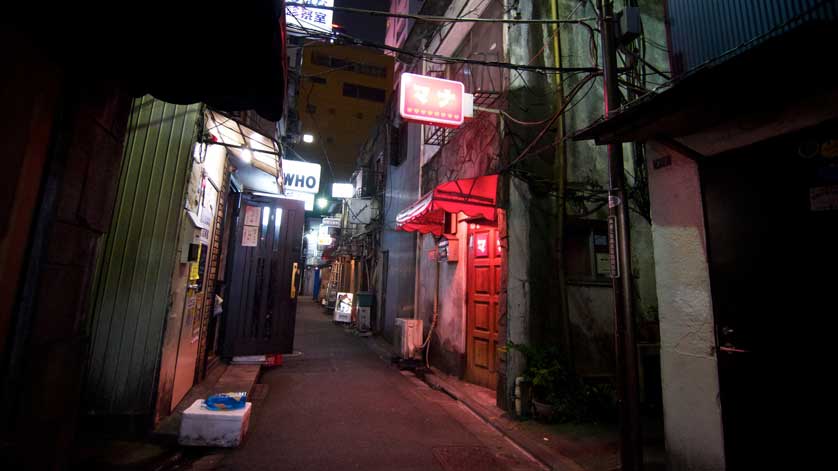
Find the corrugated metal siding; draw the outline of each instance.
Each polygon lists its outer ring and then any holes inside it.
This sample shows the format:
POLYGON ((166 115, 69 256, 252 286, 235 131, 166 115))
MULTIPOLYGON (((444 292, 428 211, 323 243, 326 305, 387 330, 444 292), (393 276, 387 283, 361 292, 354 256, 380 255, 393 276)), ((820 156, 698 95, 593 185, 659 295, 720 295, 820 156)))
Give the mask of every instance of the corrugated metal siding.
POLYGON ((87 411, 93 413, 118 414, 147 414, 151 412, 158 369, 164 324, 169 307, 170 280, 175 260, 185 187, 201 105, 172 105, 147 96, 135 100, 133 104, 114 214, 99 267, 90 326, 91 346, 85 398, 87 411))
MULTIPOLYGON (((764 35, 779 34, 812 20, 828 20, 835 21, 838 17, 838 0, 667 0, 667 18, 669 25, 670 50, 673 70, 677 73, 685 73, 699 66, 764 35)), ((748 45, 759 44, 760 39, 748 45)))

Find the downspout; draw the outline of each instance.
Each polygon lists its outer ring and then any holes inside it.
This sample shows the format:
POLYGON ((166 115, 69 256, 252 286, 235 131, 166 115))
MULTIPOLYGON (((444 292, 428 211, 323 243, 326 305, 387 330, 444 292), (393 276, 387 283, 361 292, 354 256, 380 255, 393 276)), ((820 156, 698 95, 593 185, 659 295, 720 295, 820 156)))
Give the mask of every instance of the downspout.
MULTIPOLYGON (((560 313, 559 317, 562 340, 561 350, 568 367, 572 372, 574 363, 572 354, 565 268, 564 261, 565 201, 567 174, 567 158, 564 137, 566 133, 564 116, 560 116, 557 123, 557 143, 554 164, 554 177, 557 183, 556 202, 556 244, 555 248, 558 265, 557 270, 557 281, 559 289, 560 301, 559 307, 560 313)), ((561 68, 561 24, 556 24, 557 31, 553 35, 553 47, 555 67, 561 68)), ((562 75, 556 73, 556 89, 561 93, 557 93, 557 109, 561 109, 564 105, 564 93, 562 75)), ((551 5, 551 14, 553 19, 559 20, 559 13, 558 0, 552 0, 551 5)))
POLYGON ((430 345, 434 330, 438 320, 439 306, 440 267, 438 258, 435 262, 435 281, 434 298, 432 322, 426 339, 422 346, 425 348, 425 358, 426 368, 429 368, 429 353, 430 345))

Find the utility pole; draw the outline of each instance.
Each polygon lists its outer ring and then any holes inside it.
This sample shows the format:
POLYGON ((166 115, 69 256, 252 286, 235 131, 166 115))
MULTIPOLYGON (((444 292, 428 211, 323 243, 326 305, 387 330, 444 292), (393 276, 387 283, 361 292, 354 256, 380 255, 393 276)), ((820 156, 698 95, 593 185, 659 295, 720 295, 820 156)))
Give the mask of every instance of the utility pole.
MULTIPOLYGON (((608 144, 609 193, 608 200, 609 213, 608 222, 612 283, 614 298, 616 373, 620 428, 620 466, 622 471, 641 471, 643 464, 643 454, 640 419, 637 356, 633 307, 633 292, 631 262, 629 220, 622 143, 608 144)), ((605 117, 609 118, 620 105, 620 92, 618 84, 616 46, 616 21, 613 9, 613 0, 598 0, 603 62, 603 80, 605 117)))

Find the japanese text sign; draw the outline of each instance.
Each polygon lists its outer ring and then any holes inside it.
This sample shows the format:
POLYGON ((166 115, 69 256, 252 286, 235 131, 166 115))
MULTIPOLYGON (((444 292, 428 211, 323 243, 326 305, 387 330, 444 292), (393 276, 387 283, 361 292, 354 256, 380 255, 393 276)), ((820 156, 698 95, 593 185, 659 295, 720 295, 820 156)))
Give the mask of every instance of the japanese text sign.
POLYGON ((457 127, 463 124, 464 120, 463 100, 465 92, 463 83, 437 78, 407 73, 403 73, 401 77, 399 109, 401 117, 406 120, 447 127, 457 127))
POLYGON ((286 24, 293 28, 298 28, 326 32, 332 32, 332 18, 333 14, 332 10, 316 9, 317 6, 334 7, 334 0, 296 0, 295 3, 303 3, 311 6, 286 6, 286 24))

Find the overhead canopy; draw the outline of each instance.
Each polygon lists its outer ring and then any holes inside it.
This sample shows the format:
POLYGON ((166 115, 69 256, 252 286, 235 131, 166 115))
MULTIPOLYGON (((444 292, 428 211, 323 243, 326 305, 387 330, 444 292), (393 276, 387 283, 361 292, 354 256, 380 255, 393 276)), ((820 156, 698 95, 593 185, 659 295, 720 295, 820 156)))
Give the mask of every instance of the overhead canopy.
POLYGON ((397 229, 412 232, 431 233, 437 236, 442 235, 445 217, 445 213, 462 213, 471 218, 479 218, 494 222, 496 218, 496 199, 498 175, 489 175, 475 178, 454 180, 440 185, 413 204, 398 214, 396 218, 397 229))
POLYGON ((776 120, 770 112, 780 110, 828 93, 836 88, 830 65, 823 61, 823 50, 815 45, 824 44, 835 44, 838 39, 838 29, 834 23, 808 22, 788 33, 772 37, 740 54, 731 57, 725 56, 695 69, 677 80, 668 88, 656 94, 651 93, 617 110, 606 119, 601 118, 573 135, 574 140, 594 140, 598 144, 656 140, 661 137, 676 138, 689 135, 709 127, 737 129, 744 125, 745 117, 752 116, 748 125, 753 127, 756 120, 776 120), (777 67, 778 60, 782 61, 783 67, 777 67))
POLYGON ((14 2, 5 8, 0 27, 9 26, 24 33, 52 59, 63 65, 68 74, 83 83, 90 78, 119 83, 136 96, 147 94, 171 103, 182 104, 201 102, 226 111, 254 110, 266 119, 277 121, 282 115, 286 76, 284 0, 251 0, 239 2, 224 0, 147 0, 142 2, 94 1, 85 2, 14 2))
POLYGON ((228 148, 229 153, 235 157, 235 164, 239 170, 237 174, 247 188, 265 192, 279 194, 283 193, 284 183, 282 178, 281 152, 280 145, 273 139, 243 124, 232 117, 218 111, 208 110, 205 115, 205 127, 210 136, 208 144, 222 145, 228 148), (258 171, 247 168, 252 167, 258 171))

